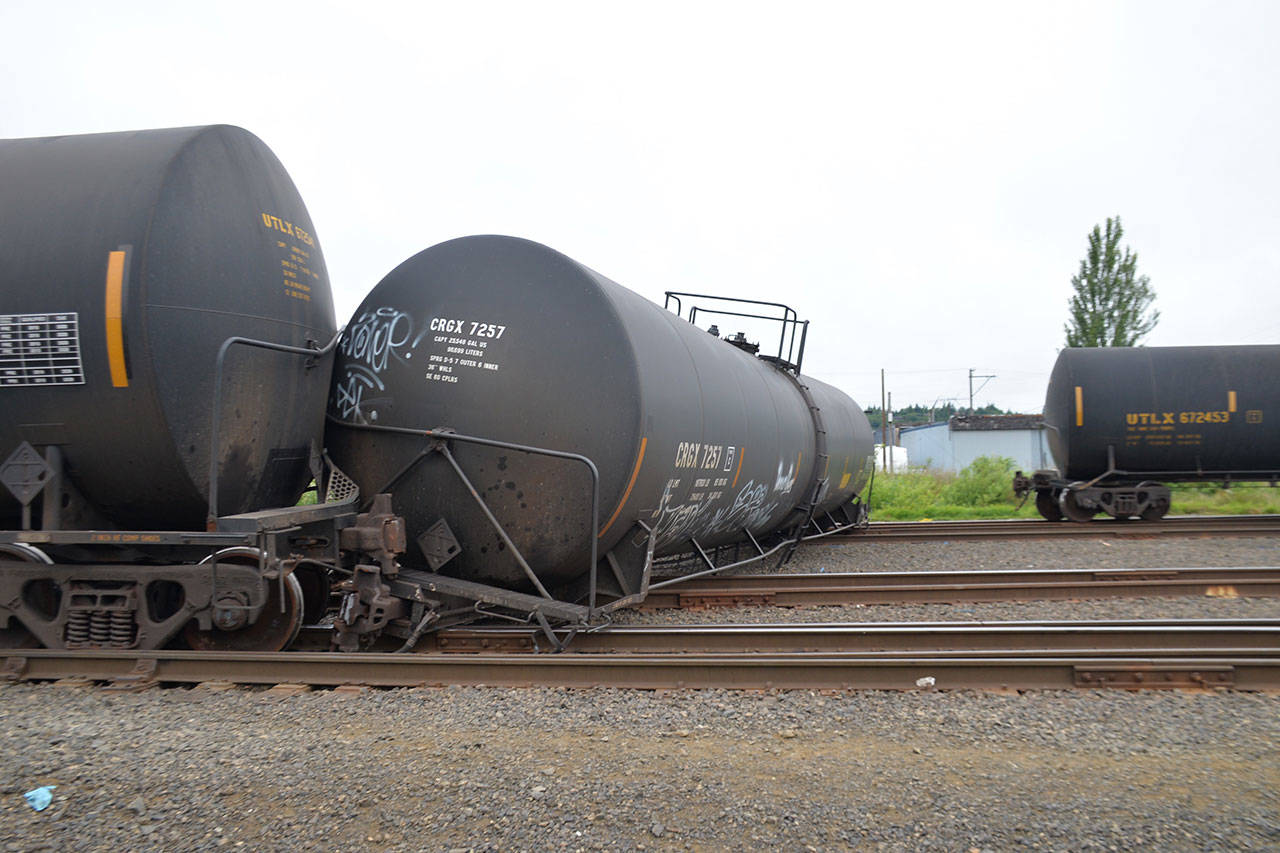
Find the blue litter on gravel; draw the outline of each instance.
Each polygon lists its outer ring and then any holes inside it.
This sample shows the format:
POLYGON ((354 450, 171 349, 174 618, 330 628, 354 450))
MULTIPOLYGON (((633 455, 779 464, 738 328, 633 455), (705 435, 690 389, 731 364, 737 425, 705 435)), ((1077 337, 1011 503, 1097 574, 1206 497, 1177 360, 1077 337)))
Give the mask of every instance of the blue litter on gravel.
POLYGON ((30 806, 37 811, 43 811, 51 804, 52 798, 52 790, 58 786, 42 786, 24 794, 24 797, 30 806))

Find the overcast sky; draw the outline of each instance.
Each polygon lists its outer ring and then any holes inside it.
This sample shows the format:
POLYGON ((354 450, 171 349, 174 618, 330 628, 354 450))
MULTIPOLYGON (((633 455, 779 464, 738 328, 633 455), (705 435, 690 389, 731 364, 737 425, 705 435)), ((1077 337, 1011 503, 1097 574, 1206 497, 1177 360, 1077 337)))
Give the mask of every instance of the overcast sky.
POLYGON ((812 321, 805 372, 843 388, 864 405, 879 404, 882 367, 896 406, 968 396, 967 369, 994 376, 976 402, 1039 412, 1049 371, 1063 340, 1071 284, 1093 225, 1118 214, 1163 314, 1150 345, 1276 343, 1280 335, 1280 11, 1278 3, 605 3, 99 3, 0 0, 0 138, 220 123, 245 126, 273 148, 300 187, 324 250, 342 323, 381 276, 424 247, 468 233, 504 233, 541 241, 659 303, 665 290, 700 291, 787 302, 812 321))

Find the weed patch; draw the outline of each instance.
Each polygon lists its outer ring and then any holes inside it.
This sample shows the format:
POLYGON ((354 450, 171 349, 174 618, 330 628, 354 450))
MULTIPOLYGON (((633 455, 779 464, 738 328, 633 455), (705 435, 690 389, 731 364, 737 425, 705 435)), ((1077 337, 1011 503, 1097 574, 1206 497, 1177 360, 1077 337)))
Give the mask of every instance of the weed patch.
MULTIPOLYGON (((890 474, 876 473, 870 500, 872 520, 885 521, 992 519, 1007 518, 1040 518, 1031 499, 1020 507, 1011 490, 1015 463, 1003 457, 980 457, 960 473, 936 472, 919 469, 890 474)), ((1228 488, 1207 484, 1173 484, 1171 515, 1200 515, 1280 514, 1280 489, 1262 484, 1239 484, 1228 488)))

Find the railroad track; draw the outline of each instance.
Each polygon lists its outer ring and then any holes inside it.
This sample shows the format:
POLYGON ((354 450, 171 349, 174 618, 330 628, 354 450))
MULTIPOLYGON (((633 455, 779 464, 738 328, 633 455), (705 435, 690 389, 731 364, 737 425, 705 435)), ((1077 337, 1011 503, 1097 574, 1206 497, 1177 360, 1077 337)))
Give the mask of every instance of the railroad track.
POLYGON ((1228 535, 1238 536, 1269 535, 1280 533, 1280 515, 1256 515, 1252 516, 1190 516, 1167 518, 1152 522, 1097 518, 1088 523, 1052 522, 1033 519, 1010 519, 978 521, 873 522, 865 530, 850 534, 831 536, 819 541, 833 543, 891 539, 909 541, 922 541, 934 539, 1027 537, 1032 538, 1085 537, 1089 538, 1103 536, 1145 538, 1173 536, 1228 535))
POLYGON ((277 653, 113 652, 74 653, 61 650, 34 650, 6 660, 5 669, 10 679, 107 681, 112 688, 137 689, 159 684, 195 684, 218 681, 254 685, 417 687, 456 685, 503 687, 604 687, 654 689, 962 689, 1181 688, 1211 687, 1256 690, 1280 690, 1280 655, 1157 657, 1119 652, 1108 654, 1045 656, 978 654, 971 655, 861 656, 822 654, 747 655, 529 654, 347 654, 292 652, 277 653))
POLYGON ((325 653, 321 652, 238 653, 12 650, 0 672, 6 680, 79 679, 131 690, 166 683, 232 682, 246 684, 360 685, 390 687, 461 685, 579 687, 777 689, 914 689, 1003 688, 1008 689, 1216 687, 1256 690, 1280 688, 1280 620, 1191 622, 950 624, 730 626, 609 629, 575 638, 568 653, 532 655, 532 633, 522 629, 453 630, 436 639, 480 649, 484 643, 526 642, 524 652, 325 653))
MULTIPOLYGON (((1280 620, 1205 620, 1053 621, 966 622, 721 624, 646 626, 613 626, 589 633, 557 632, 573 654, 647 654, 744 653, 765 654, 830 653, 887 656, 926 653, 947 656, 994 652, 1035 656, 1107 652, 1161 656, 1203 654, 1280 654, 1280 620)), ((493 652, 536 652, 548 645, 537 629, 505 626, 440 631, 425 648, 456 653, 493 652)))
POLYGON ((735 575, 694 579, 651 590, 641 606, 646 609, 763 606, 801 606, 918 603, 939 603, 1191 595, 1244 597, 1280 595, 1280 567, 1211 567, 1103 570, 1003 570, 735 575))

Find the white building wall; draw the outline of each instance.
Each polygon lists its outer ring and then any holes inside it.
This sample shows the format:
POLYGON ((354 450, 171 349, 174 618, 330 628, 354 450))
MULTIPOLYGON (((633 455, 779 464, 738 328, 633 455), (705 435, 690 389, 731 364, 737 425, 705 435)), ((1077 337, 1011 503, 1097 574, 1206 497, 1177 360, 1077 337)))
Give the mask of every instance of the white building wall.
POLYGON ((950 432, 954 450, 954 470, 962 470, 980 456, 1003 456, 1014 460, 1015 465, 1026 473, 1051 466, 1049 451, 1043 430, 962 430, 950 432))
POLYGON ((954 460, 954 452, 949 436, 948 426, 945 422, 901 431, 900 442, 906 448, 908 456, 914 466, 943 471, 956 470, 954 460))

